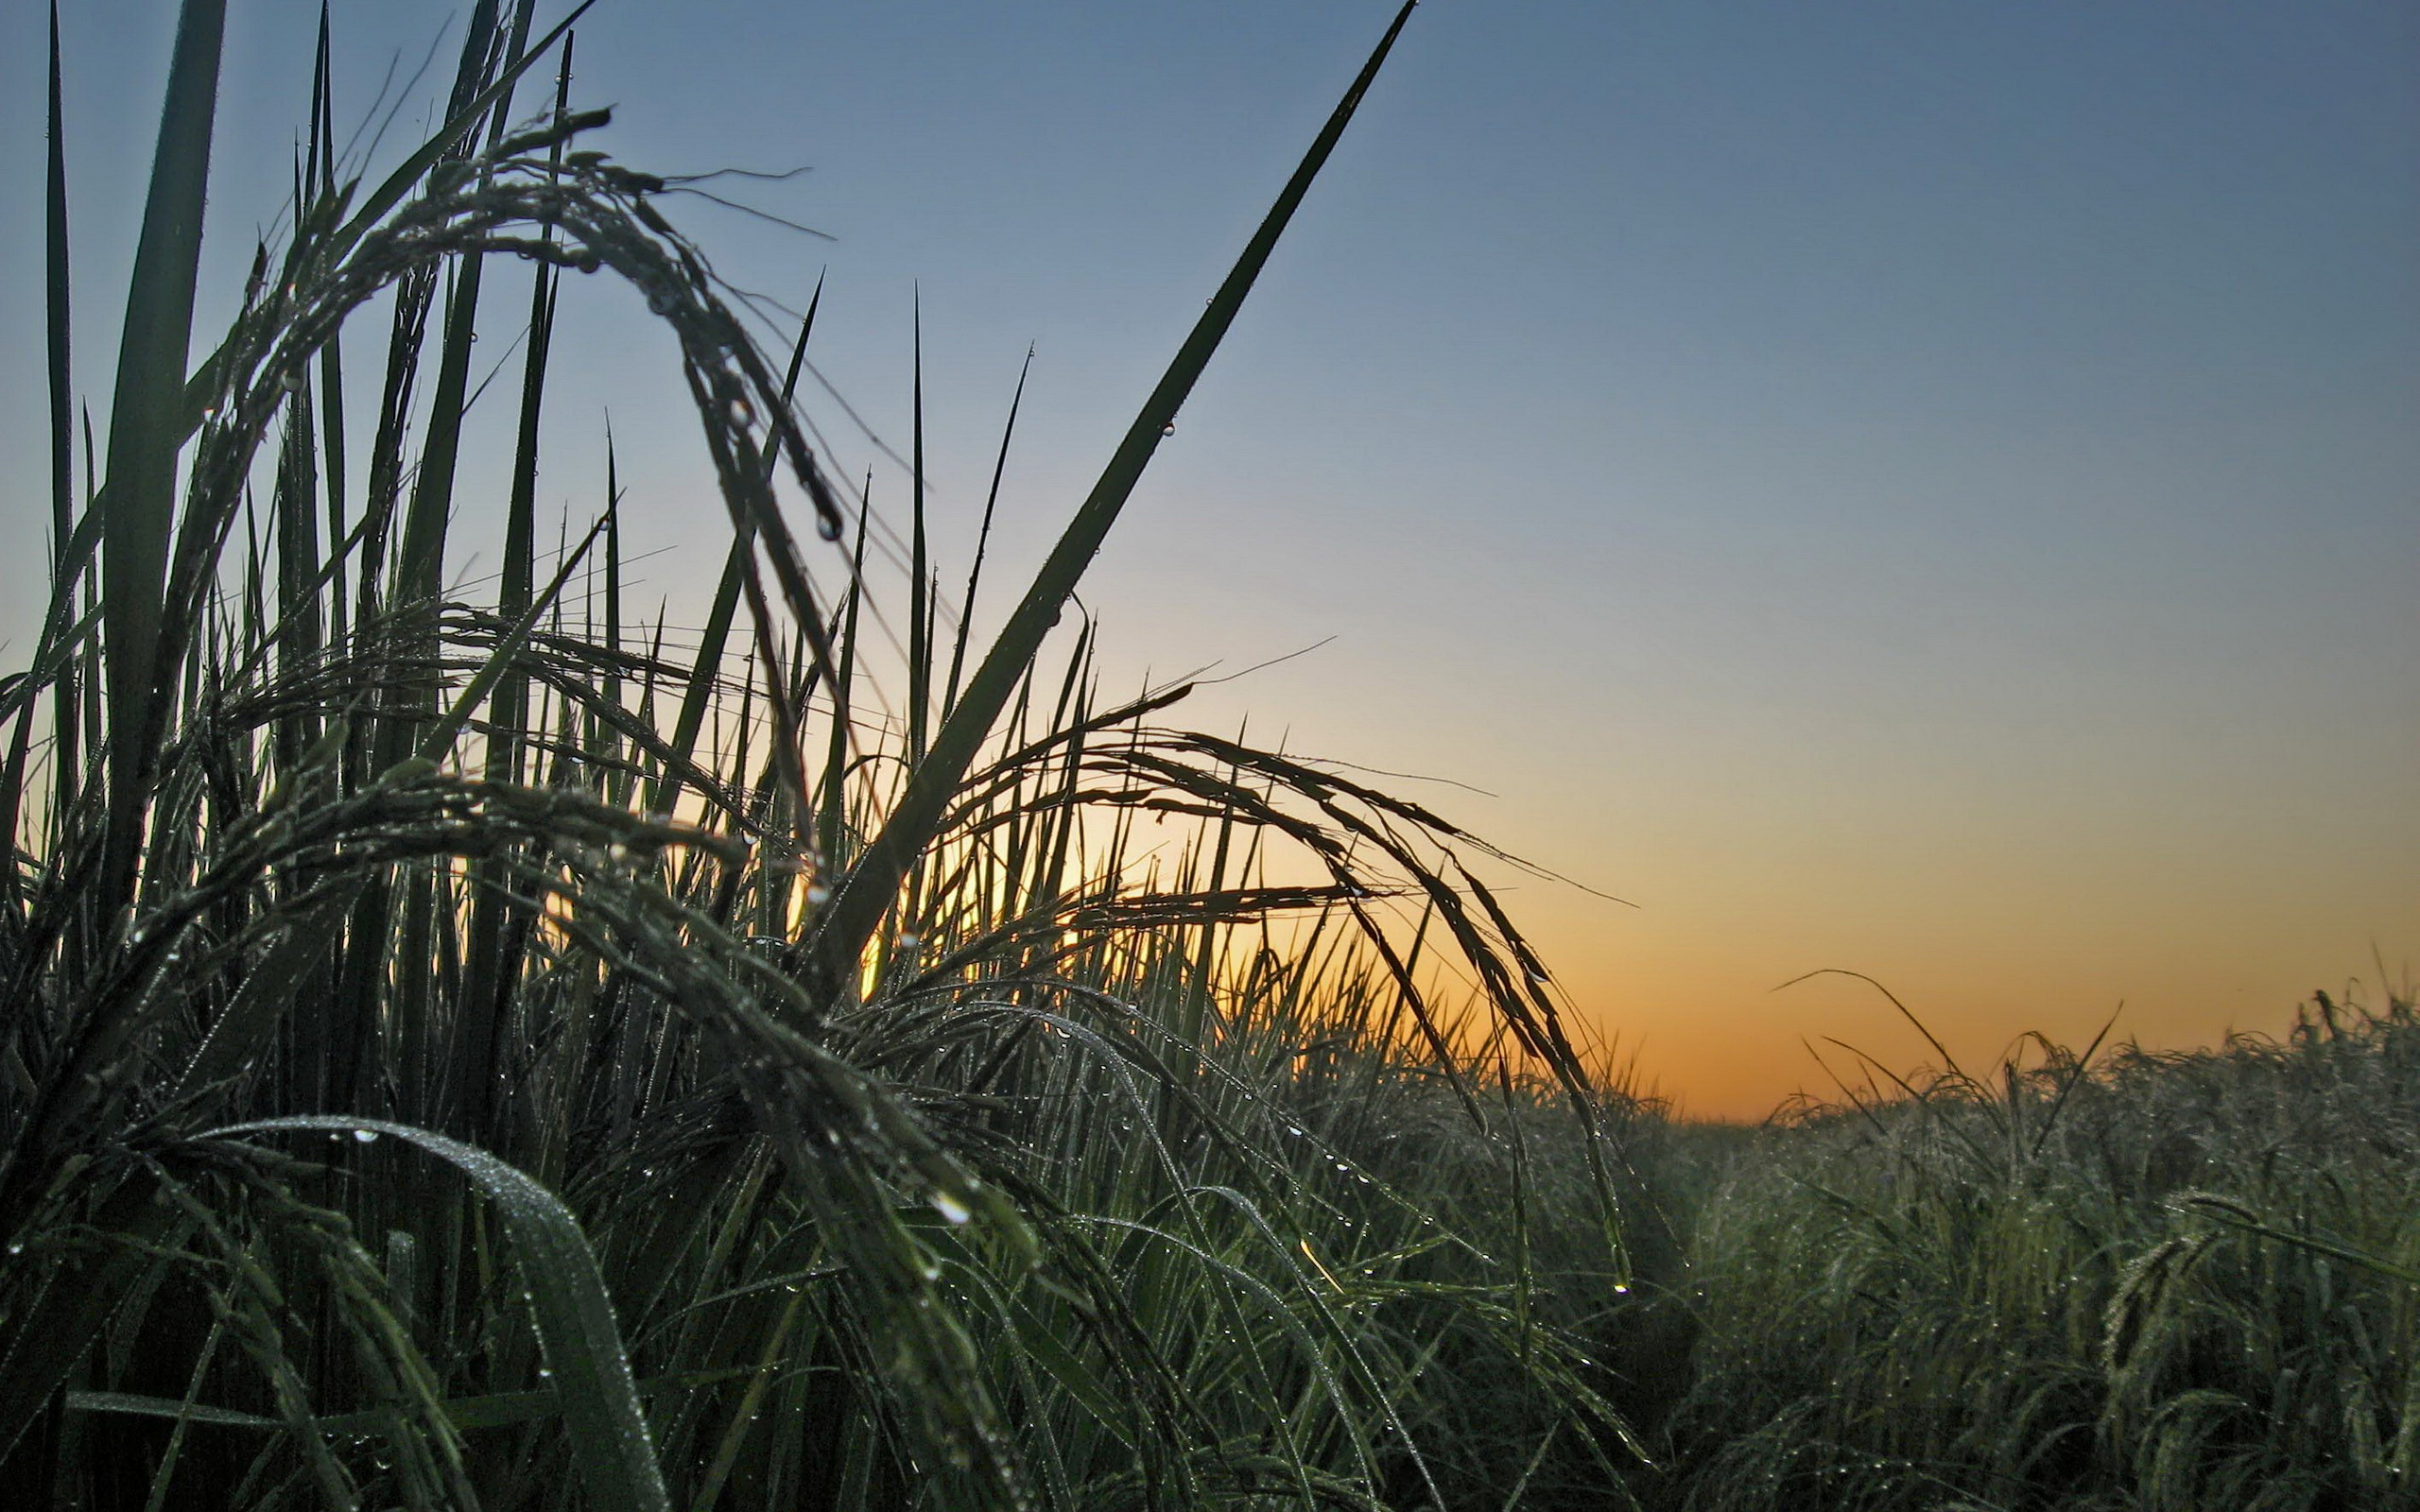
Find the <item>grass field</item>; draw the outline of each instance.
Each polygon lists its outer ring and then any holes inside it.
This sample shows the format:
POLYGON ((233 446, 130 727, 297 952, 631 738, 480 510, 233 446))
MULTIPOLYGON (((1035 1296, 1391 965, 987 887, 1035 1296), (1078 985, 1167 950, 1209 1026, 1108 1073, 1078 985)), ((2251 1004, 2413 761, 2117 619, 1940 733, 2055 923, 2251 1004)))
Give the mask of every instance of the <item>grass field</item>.
POLYGON ((665 183, 590 149, 567 87, 572 37, 519 5, 475 5, 436 134, 374 172, 337 149, 325 33, 294 196, 226 331, 192 329, 224 5, 185 0, 127 298, 72 302, 58 85, 50 97, 52 601, 33 654, 0 684, 0 796, 15 843, 0 894, 0 1505, 92 1507, 2348 1507, 2412 1504, 2419 1038, 2407 992, 2372 1010, 2317 1001, 2289 1038, 2179 1057, 2063 1051, 1744 1131, 1677 1125, 1572 1042, 1543 964, 1478 874, 1519 866, 1448 820, 1330 765, 1184 728, 1181 686, 1108 698, 1070 593, 1385 58, 1391 30, 1276 201, 1031 583, 941 583, 918 479, 896 530, 834 472, 792 399, 815 318, 771 335, 659 207, 665 183), (673 334, 734 542, 717 595, 696 629, 632 613, 612 496, 549 551, 536 503, 553 314, 590 279, 629 282, 673 334), (495 394, 518 418, 510 470, 474 476, 461 440, 479 329, 518 338, 495 394), (505 510, 501 572, 468 599, 443 589, 449 524, 468 507, 505 510), (122 334, 98 430, 80 422, 70 335, 103 318, 122 334), (902 602, 876 599, 873 558, 904 567, 902 602), (988 645, 968 629, 994 600, 1013 605, 988 645))

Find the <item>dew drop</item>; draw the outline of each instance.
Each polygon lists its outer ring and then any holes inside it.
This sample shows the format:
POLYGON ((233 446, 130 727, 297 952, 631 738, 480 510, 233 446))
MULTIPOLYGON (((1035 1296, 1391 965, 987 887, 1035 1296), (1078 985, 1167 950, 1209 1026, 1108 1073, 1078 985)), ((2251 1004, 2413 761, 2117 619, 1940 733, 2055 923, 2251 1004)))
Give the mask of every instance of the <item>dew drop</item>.
POLYGON ((972 1213, 969 1208, 950 1194, 936 1192, 931 1198, 932 1205, 947 1222, 953 1225, 962 1225, 971 1219, 972 1213))
POLYGON ((817 522, 817 529, 819 537, 825 541, 838 541, 841 535, 841 524, 836 517, 820 515, 817 522))
POLYGON ((674 307, 674 301, 669 296, 662 292, 657 292, 649 295, 648 301, 650 312, 660 317, 668 316, 674 307))
POLYGON ((1163 438, 1172 437, 1176 431, 1176 426, 1172 421, 1164 425, 1162 433, 1163 438))
POLYGON ((353 1131, 353 1137, 355 1142, 366 1144, 376 1142, 380 1136, 378 1131, 367 1128, 357 1128, 353 1131))

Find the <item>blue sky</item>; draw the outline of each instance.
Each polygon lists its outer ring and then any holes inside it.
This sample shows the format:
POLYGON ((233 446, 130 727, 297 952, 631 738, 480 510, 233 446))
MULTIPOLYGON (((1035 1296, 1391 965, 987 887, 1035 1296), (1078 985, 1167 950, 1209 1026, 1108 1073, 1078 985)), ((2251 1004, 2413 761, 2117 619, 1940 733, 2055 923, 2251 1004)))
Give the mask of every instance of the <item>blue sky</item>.
MULTIPOLYGON (((1583 1015, 1698 1110, 1751 1114, 1820 1074, 1799 1037, 1834 1034, 1905 1064, 1919 1051, 1870 995, 1783 978, 1832 965, 1879 976, 1979 1057, 2030 1026, 2082 1040, 2123 999, 2121 1025, 2162 1044, 2280 1024, 2296 994, 2403 963, 2420 942, 2420 12, 2404 4, 1432 4, 1425 6, 1121 524, 1087 589, 1119 677, 1326 647, 1203 696, 1196 719, 1287 734, 1291 747, 1477 784, 1437 801, 1513 850, 1636 902, 1634 910, 1533 885, 1517 896, 1583 1015)), ((910 288, 922 287, 940 529, 960 563, 1018 361, 1035 344, 1034 379, 1003 500, 1010 559, 1038 557, 1391 11, 1379 3, 665 5, 606 0, 579 26, 578 96, 620 109, 602 146, 657 171, 812 169, 746 195, 836 239, 819 242, 695 202, 672 205, 735 282, 796 304, 829 267, 817 363, 888 438, 905 441, 910 288)), ((649 582, 681 619, 721 556, 697 452, 676 414, 669 354, 629 296, 599 286, 564 302, 544 495, 593 509, 610 409, 649 582)), ((66 8, 80 386, 100 398, 175 10, 163 0, 82 0, 66 8)), ((41 14, 23 5, 0 19, 17 128, 0 134, 0 440, 27 463, 1 504, 0 631, 21 657, 44 503, 40 352, 41 14)), ((209 255, 222 312, 283 193, 316 7, 263 0, 233 6, 209 255)), ((444 5, 337 4, 340 125, 462 20, 444 5)), ((462 574, 493 511, 466 493, 462 574)), ((431 107, 424 87, 388 134, 389 157, 431 107)), ((874 460, 820 398, 847 466, 874 460)))

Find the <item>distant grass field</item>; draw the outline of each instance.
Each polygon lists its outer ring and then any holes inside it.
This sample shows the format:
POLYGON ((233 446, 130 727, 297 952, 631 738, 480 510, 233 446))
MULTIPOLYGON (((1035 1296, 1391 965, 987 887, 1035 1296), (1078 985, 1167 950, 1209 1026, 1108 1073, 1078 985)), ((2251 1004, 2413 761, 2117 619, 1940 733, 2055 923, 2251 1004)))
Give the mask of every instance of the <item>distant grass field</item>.
POLYGON ((2372 1009, 2314 998, 2283 1040, 2243 1036, 2206 1053, 2156 1055, 2123 1047, 2083 1070, 2074 1052, 2045 1045, 2042 1062, 1973 1083, 1950 1076, 1879 1108, 1842 1108, 1760 1135, 1730 1155, 1726 1178, 1693 1213, 1690 1288, 1700 1324, 1691 1385, 1669 1419, 1683 1505, 1712 1507, 2387 1508, 2420 1504, 2420 1019, 2405 992, 2372 1009))
POLYGON ((665 214, 665 183, 590 150, 567 84, 573 36, 521 4, 475 3, 437 132, 374 170, 338 151, 326 20, 294 192, 225 332, 193 330, 224 3, 185 0, 128 294, 71 301, 57 45, 48 121, 52 599, 31 657, 0 683, 0 1506, 125 1508, 2284 1507, 2402 1506, 2413 1449, 2413 1010, 2316 1007, 2290 1040, 2180 1057, 2072 1056, 1750 1132, 1673 1125, 1571 1042, 1547 971, 1475 870, 1518 866, 1443 817, 1326 764, 1172 725, 1184 689, 1105 698, 1071 592, 1387 54, 1387 32, 1030 583, 942 579, 924 508, 921 405, 901 528, 838 479, 792 401, 816 314, 772 335, 665 214), (554 311, 590 275, 631 283, 674 335, 733 540, 718 594, 692 630, 632 613, 611 491, 577 524, 538 517, 554 311), (516 342, 487 400, 516 419, 510 467, 480 475, 461 442, 480 329, 516 342), (464 509, 503 512, 502 570, 472 598, 443 590, 448 529, 464 509), (70 337, 98 317, 121 332, 117 367, 88 424, 70 337))

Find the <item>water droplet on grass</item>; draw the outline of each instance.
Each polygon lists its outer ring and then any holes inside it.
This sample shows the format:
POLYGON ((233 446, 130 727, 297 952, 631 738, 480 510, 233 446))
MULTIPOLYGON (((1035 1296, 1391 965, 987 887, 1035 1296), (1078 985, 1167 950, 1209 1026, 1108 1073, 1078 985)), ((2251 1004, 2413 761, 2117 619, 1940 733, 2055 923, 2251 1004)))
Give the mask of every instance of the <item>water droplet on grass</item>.
POLYGON ((971 1210, 951 1194, 936 1192, 931 1198, 932 1205, 948 1223, 955 1225, 961 1225, 969 1221, 972 1215, 971 1210))
POLYGON ((355 1142, 366 1144, 376 1142, 380 1136, 378 1131, 366 1128, 357 1128, 353 1131, 353 1137, 355 1142))

